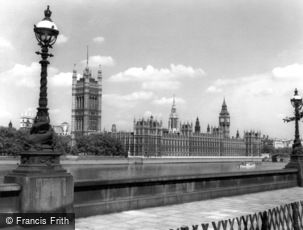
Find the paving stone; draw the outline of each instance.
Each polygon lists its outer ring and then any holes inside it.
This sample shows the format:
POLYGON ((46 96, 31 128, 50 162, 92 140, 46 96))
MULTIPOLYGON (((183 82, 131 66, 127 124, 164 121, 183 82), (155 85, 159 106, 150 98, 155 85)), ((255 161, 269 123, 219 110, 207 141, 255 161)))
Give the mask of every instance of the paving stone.
POLYGON ((195 225, 199 225, 198 230, 202 230, 201 223, 209 223, 212 221, 216 221, 233 217, 237 217, 265 210, 296 201, 303 200, 303 188, 297 187, 292 188, 265 192, 248 194, 244 195, 207 200, 175 205, 137 210, 134 210, 111 214, 106 215, 102 215, 84 218, 80 218, 76 220, 76 229, 81 230, 162 230, 176 229, 184 225, 190 226, 195 225))

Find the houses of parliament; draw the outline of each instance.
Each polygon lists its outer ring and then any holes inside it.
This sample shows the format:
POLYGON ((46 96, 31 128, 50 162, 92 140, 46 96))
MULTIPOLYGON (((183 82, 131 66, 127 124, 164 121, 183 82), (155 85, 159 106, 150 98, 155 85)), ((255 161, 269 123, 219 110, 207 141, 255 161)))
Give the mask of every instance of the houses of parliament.
MULTIPOLYGON (((218 127, 212 127, 208 126, 204 133, 201 131, 199 118, 197 117, 194 125, 188 122, 184 123, 180 122, 176 106, 175 99, 173 99, 171 110, 169 116, 167 128, 163 127, 163 123, 152 116, 133 121, 133 132, 118 132, 115 125, 112 126, 111 132, 105 132, 110 136, 120 141, 129 156, 146 156, 144 157, 161 156, 259 156, 261 148, 261 136, 260 132, 250 131, 245 133, 241 138, 238 131, 235 137, 230 137, 230 115, 228 111, 225 99, 224 100, 218 118, 218 127)), ((72 127, 71 134, 73 139, 78 135, 87 135, 97 132, 101 132, 102 93, 102 72, 100 67, 97 73, 97 79, 94 79, 88 65, 84 70, 81 78, 77 81, 77 73, 75 69, 73 72, 72 97, 72 127)))

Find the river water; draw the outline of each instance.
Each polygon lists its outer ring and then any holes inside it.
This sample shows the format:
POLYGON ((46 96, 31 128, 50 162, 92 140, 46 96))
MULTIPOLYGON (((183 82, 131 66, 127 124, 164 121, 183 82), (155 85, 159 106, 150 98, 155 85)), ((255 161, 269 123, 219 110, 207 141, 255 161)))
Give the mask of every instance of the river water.
MULTIPOLYGON (((74 181, 82 180, 97 179, 104 180, 123 179, 160 177, 161 176, 169 176, 176 175, 174 176, 186 175, 209 174, 242 171, 248 171, 248 169, 240 169, 239 162, 210 163, 194 162, 184 162, 182 163, 170 163, 136 164, 65 164, 64 166, 74 177, 74 181)), ((262 162, 258 164, 255 169, 249 169, 250 171, 271 170, 284 168, 285 163, 262 162)), ((0 164, 0 181, 10 171, 16 168, 17 164, 0 164)))
MULTIPOLYGON (((186 162, 188 163, 179 163, 145 164, 133 164, 111 165, 65 165, 66 169, 73 174, 75 180, 100 179, 100 180, 123 179, 142 178, 151 177, 188 175, 207 174, 222 173, 226 172, 247 171, 247 169, 240 169, 239 164, 241 163, 200 163, 192 163, 186 162)), ((251 170, 258 170, 256 171, 264 170, 283 169, 286 163, 278 163, 264 162, 257 165, 255 169, 248 169, 251 170)))

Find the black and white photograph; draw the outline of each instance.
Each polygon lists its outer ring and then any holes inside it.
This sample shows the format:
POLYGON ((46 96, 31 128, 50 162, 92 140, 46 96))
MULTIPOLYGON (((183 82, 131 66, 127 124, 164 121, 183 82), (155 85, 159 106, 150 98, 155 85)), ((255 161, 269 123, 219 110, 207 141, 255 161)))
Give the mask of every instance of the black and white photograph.
POLYGON ((236 229, 267 230, 284 229, 303 230, 303 38, 303 0, 70 0, 0 0, 0 229, 7 230, 66 230, 231 230, 236 229))

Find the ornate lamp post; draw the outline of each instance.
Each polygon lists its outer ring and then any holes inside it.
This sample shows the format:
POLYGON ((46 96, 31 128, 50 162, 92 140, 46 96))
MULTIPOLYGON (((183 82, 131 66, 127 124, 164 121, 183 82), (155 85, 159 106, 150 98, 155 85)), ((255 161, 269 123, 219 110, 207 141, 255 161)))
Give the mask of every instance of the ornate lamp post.
POLYGON ((40 93, 39 98, 39 106, 37 109, 37 114, 34 121, 33 127, 31 128, 28 146, 31 148, 36 149, 42 150, 49 149, 53 149, 53 131, 51 127, 50 122, 47 105, 47 73, 48 57, 52 57, 53 55, 48 53, 48 49, 55 43, 59 32, 56 25, 52 21, 50 17, 51 16, 51 12, 48 6, 44 12, 45 18, 36 25, 34 25, 34 30, 37 41, 39 46, 41 46, 41 52, 36 52, 36 54, 41 55, 42 60, 40 61, 41 67, 40 93))
POLYGON ((37 114, 35 120, 35 124, 40 123, 44 123, 48 124, 44 128, 49 128, 49 117, 47 105, 47 66, 49 63, 47 60, 48 57, 52 57, 53 55, 48 53, 48 48, 52 48, 52 46, 56 41, 59 32, 56 25, 52 21, 50 17, 51 13, 48 6, 44 13, 46 17, 36 25, 34 25, 34 30, 37 41, 39 46, 41 46, 41 52, 36 52, 36 54, 41 55, 42 59, 40 62, 41 66, 41 73, 40 90, 39 105, 37 114))
POLYGON ((296 88, 295 91, 293 98, 291 99, 291 103, 295 110, 295 137, 293 145, 293 153, 302 153, 302 146, 299 133, 299 121, 301 118, 300 109, 301 111, 302 105, 302 97, 298 95, 298 91, 296 88))
POLYGON ((295 110, 294 113, 294 117, 286 118, 285 117, 284 121, 289 122, 294 120, 295 122, 295 137, 293 145, 293 149, 292 154, 303 154, 301 140, 300 141, 299 128, 299 121, 302 117, 303 113, 300 112, 300 109, 301 111, 303 105, 302 101, 302 97, 298 95, 298 91, 299 90, 295 89, 293 98, 290 99, 291 103, 295 110))
POLYGON ((54 151, 54 144, 53 140, 54 132, 50 124, 49 115, 47 105, 47 67, 49 63, 47 59, 53 56, 48 51, 56 41, 59 32, 56 25, 51 21, 51 12, 48 6, 44 12, 45 18, 34 26, 34 30, 38 43, 41 48, 41 52, 36 52, 36 54, 41 55, 42 60, 40 61, 41 67, 40 89, 39 100, 39 105, 35 119, 29 135, 26 141, 26 151, 20 153, 21 161, 18 167, 5 177, 5 183, 17 183, 22 186, 20 202, 20 212, 59 212, 63 213, 68 212, 73 212, 73 177, 63 169, 60 163, 60 153, 54 151))
POLYGON ((59 162, 60 153, 53 151, 54 143, 53 139, 54 135, 54 132, 50 124, 49 115, 47 105, 47 67, 49 63, 48 58, 54 56, 48 52, 49 50, 56 41, 59 32, 57 27, 50 17, 52 13, 48 6, 44 13, 45 16, 43 20, 34 25, 34 31, 38 44, 41 48, 41 52, 36 51, 36 54, 40 55, 42 59, 40 62, 41 66, 40 91, 39 98, 39 105, 35 119, 28 138, 27 138, 25 146, 27 150, 21 154, 21 163, 15 171, 47 171, 56 169, 62 171, 62 168, 59 162))
POLYGON ((298 95, 298 91, 299 90, 295 89, 293 98, 290 99, 291 103, 295 110, 294 112, 294 116, 285 118, 284 121, 289 122, 294 120, 295 122, 295 137, 292 148, 292 152, 290 161, 286 166, 286 168, 294 168, 298 169, 298 185, 302 187, 303 187, 303 149, 300 138, 299 131, 299 122, 300 120, 303 116, 303 112, 301 112, 302 106, 303 106, 302 97, 298 95))

